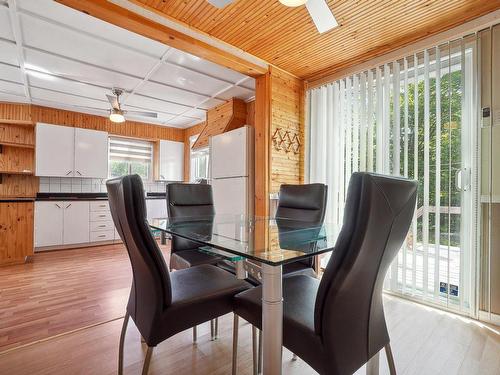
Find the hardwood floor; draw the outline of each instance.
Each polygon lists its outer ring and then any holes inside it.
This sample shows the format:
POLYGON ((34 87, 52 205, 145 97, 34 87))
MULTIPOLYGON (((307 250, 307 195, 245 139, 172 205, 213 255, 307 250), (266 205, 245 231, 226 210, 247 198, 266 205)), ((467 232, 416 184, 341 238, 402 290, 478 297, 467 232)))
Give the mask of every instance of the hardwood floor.
MULTIPOLYGON (((40 253, 36 253, 32 263, 4 267, 0 267, 0 352, 21 345, 84 327, 123 317, 131 285, 131 267, 125 249, 122 244, 104 246, 40 253)), ((168 256, 165 246, 165 255, 168 256)))
MULTIPOLYGON (((104 247, 39 254, 33 264, 0 269, 0 321, 1 327, 0 336, 4 351, 0 355, 0 374, 26 375, 30 374, 116 374, 118 345, 123 313, 130 285, 130 266, 122 245, 104 247), (71 330, 102 322, 106 322, 72 332, 71 330)), ((485 325, 478 322, 390 296, 384 296, 384 303, 398 375, 428 374, 453 375, 500 375, 500 328, 485 325)), ((198 344, 193 346, 191 331, 185 331, 160 344, 154 351, 149 374, 231 374, 231 352, 232 318, 230 313, 220 320, 220 339, 211 342, 208 323, 199 326, 198 344)), ((130 322, 125 345, 125 374, 140 374, 145 351, 133 322, 130 322)), ((238 367, 240 375, 251 375, 250 325, 241 322, 238 367)), ((315 374, 302 360, 291 362, 291 353, 284 351, 283 374, 300 375, 315 374)), ((384 354, 381 354, 381 374, 389 374, 384 354)), ((365 374, 363 368, 355 374, 365 374)))

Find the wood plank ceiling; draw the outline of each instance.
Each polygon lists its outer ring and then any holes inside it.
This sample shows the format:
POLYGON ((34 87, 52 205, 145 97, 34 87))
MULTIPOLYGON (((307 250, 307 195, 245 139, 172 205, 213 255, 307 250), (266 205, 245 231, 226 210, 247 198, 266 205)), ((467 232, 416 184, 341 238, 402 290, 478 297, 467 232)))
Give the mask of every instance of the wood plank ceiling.
POLYGON ((303 79, 313 80, 355 64, 360 63, 428 36, 448 29, 500 8, 500 0, 326 0, 341 26, 323 34, 318 33, 305 7, 290 8, 282 5, 278 0, 237 0, 223 9, 218 9, 212 6, 205 0, 131 0, 135 3, 160 13, 239 48, 303 79))

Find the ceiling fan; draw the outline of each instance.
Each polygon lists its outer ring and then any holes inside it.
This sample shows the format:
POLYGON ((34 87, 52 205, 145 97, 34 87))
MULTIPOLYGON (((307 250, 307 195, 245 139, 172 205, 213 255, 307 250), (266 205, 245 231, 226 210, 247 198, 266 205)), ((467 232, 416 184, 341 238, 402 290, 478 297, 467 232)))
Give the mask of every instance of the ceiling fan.
POLYGON ((123 89, 113 88, 112 91, 113 95, 106 95, 107 98, 111 105, 110 113, 109 118, 111 122, 121 123, 125 121, 124 115, 128 113, 129 114, 138 116, 143 117, 156 118, 158 117, 157 113, 153 112, 133 111, 126 111, 121 109, 120 101, 120 97, 123 93, 123 89))
MULTIPOLYGON (((319 33, 323 33, 332 29, 338 26, 338 23, 328 5, 326 0, 279 0, 280 3, 289 7, 295 7, 305 5, 319 33)), ((234 1, 235 0, 206 0, 212 5, 218 8, 222 8, 234 1)))

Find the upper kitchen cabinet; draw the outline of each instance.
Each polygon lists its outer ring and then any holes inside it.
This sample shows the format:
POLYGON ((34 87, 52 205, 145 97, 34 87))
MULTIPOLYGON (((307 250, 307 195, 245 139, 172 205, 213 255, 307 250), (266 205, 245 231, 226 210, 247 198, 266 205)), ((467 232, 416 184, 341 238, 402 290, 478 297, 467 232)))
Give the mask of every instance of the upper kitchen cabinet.
POLYGON ((36 126, 36 147, 35 151, 36 167, 36 176, 55 176, 57 177, 74 176, 74 128, 38 123, 36 126))
POLYGON ((75 138, 74 169, 75 177, 83 177, 104 178, 108 178, 108 133, 106 132, 75 128, 75 138))
POLYGON ((108 172, 108 133, 100 131, 91 130, 39 123, 36 127, 36 176, 74 177, 107 178, 108 172))
POLYGON ((184 170, 184 143, 181 142, 161 140, 159 150, 159 173, 158 180, 167 181, 183 181, 184 177, 183 168, 184 170))

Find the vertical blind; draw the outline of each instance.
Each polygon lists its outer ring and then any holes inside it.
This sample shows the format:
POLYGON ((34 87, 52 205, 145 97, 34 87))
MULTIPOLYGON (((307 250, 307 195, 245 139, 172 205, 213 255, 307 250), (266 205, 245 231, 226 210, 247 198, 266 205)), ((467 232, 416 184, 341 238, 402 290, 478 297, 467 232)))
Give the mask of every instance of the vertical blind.
POLYGON ((474 187, 468 174, 471 170, 474 134, 472 125, 476 118, 475 99, 475 37, 471 36, 424 50, 309 91, 308 96, 309 110, 308 119, 309 123, 308 168, 310 181, 327 183, 329 187, 327 220, 335 224, 338 232, 342 223, 345 197, 350 175, 356 171, 370 171, 407 177, 418 180, 418 200, 410 232, 387 277, 386 288, 394 292, 425 299, 432 302, 467 311, 472 300, 471 275, 473 271, 472 253, 473 243, 471 222, 474 216, 472 199, 474 187))

